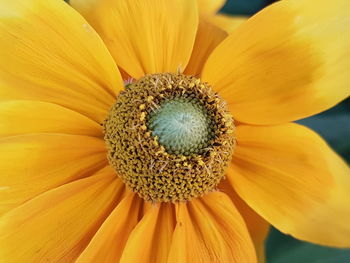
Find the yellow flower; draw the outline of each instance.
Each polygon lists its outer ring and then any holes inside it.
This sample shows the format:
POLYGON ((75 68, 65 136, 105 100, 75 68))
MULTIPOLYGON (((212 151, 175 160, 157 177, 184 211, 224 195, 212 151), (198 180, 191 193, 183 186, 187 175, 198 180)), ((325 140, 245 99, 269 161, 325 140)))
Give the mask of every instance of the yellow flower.
POLYGON ((196 1, 184 0, 127 0, 121 1, 99 0, 72 0, 70 4, 86 18, 60 0, 0 0, 0 215, 0 258, 5 263, 39 262, 256 262, 254 244, 259 258, 263 260, 263 242, 268 229, 267 221, 282 231, 301 239, 320 244, 341 247, 350 247, 350 174, 348 166, 311 130, 291 122, 328 109, 349 95, 350 39, 349 35, 350 5, 349 0, 319 1, 317 10, 311 0, 282 0, 252 17, 229 35, 209 22, 203 10, 199 18, 196 1), (175 128, 170 122, 174 112, 188 108, 197 131, 180 121, 175 128), (190 131, 179 136, 167 133, 169 127, 177 131, 190 131), (131 78, 125 88, 118 66, 126 80, 131 78), (233 152, 233 157, 228 163, 222 160, 233 152), (225 179, 220 171, 228 165, 225 179), (137 172, 146 170, 151 173, 146 176, 137 172), (227 101, 231 113, 227 111, 223 100, 227 101), (235 120, 236 132, 231 119, 231 114, 235 120), (180 176, 172 172, 178 167, 180 176), (173 160, 163 164, 159 160, 173 160), (170 95, 161 102, 161 96, 170 95), (207 171, 193 177, 199 171, 207 171), (159 179, 171 180, 162 183, 159 179), (223 98, 218 97, 210 87, 223 98))

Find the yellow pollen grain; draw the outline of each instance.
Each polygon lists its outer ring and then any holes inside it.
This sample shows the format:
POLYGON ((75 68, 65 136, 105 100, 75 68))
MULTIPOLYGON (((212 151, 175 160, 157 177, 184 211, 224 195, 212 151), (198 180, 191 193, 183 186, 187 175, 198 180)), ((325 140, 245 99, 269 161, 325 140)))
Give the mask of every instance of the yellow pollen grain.
POLYGON ((142 121, 145 120, 146 114, 145 112, 141 112, 140 120, 142 121))
POLYGON ((203 160, 198 160, 198 164, 201 166, 203 166, 205 163, 204 164, 203 160))

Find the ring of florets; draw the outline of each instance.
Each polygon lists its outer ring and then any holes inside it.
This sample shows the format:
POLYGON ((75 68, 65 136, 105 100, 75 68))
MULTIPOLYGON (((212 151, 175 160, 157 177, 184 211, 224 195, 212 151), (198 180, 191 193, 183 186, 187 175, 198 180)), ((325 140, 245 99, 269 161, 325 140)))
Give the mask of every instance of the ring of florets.
POLYGON ((235 130, 234 121, 224 101, 213 91, 209 85, 192 76, 188 76, 181 74, 165 73, 148 75, 137 81, 131 83, 119 94, 104 123, 105 140, 108 150, 108 160, 118 175, 129 188, 147 201, 160 202, 166 202, 187 201, 195 197, 201 196, 213 190, 223 178, 235 146, 235 130), (173 142, 165 135, 166 129, 161 125, 164 117, 165 108, 177 110, 177 104, 205 118, 205 129, 199 129, 201 138, 185 135, 189 143, 181 141, 184 137, 178 138, 173 142))

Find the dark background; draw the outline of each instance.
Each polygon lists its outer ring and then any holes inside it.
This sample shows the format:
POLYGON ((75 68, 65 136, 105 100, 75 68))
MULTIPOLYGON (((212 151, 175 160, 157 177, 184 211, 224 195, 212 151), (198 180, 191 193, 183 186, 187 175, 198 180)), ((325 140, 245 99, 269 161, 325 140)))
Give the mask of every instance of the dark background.
MULTIPOLYGON (((272 229, 266 243, 267 263, 350 263, 350 250, 338 249, 320 246, 305 242, 302 242, 284 234, 273 228, 272 229)), ((302 120, 297 122, 307 126, 318 132, 332 147, 350 163, 350 102, 348 100, 335 107, 318 115, 302 120)), ((275 1, 272 0, 228 0, 220 12, 233 15, 251 15, 257 12, 264 7, 275 1)), ((329 225, 323 226, 332 228, 331 221, 329 225)), ((315 1, 315 9, 317 9, 317 1, 315 1)))
POLYGON ((229 14, 250 15, 251 15, 259 11, 259 10, 272 3, 276 1, 273 0, 226 0, 226 3, 221 12, 229 14))

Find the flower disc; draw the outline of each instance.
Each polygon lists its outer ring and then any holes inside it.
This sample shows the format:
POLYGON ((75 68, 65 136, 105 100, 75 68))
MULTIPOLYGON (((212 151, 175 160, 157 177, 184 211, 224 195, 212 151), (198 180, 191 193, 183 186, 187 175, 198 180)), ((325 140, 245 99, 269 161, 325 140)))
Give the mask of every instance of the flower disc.
POLYGON ((125 184, 144 199, 156 202, 185 201, 204 194, 214 189, 223 177, 228 164, 231 159, 235 144, 233 119, 222 99, 215 93, 211 89, 207 83, 202 83, 195 77, 172 73, 147 75, 127 86, 125 91, 121 92, 104 123, 105 139, 108 149, 108 157, 109 161, 125 184))

